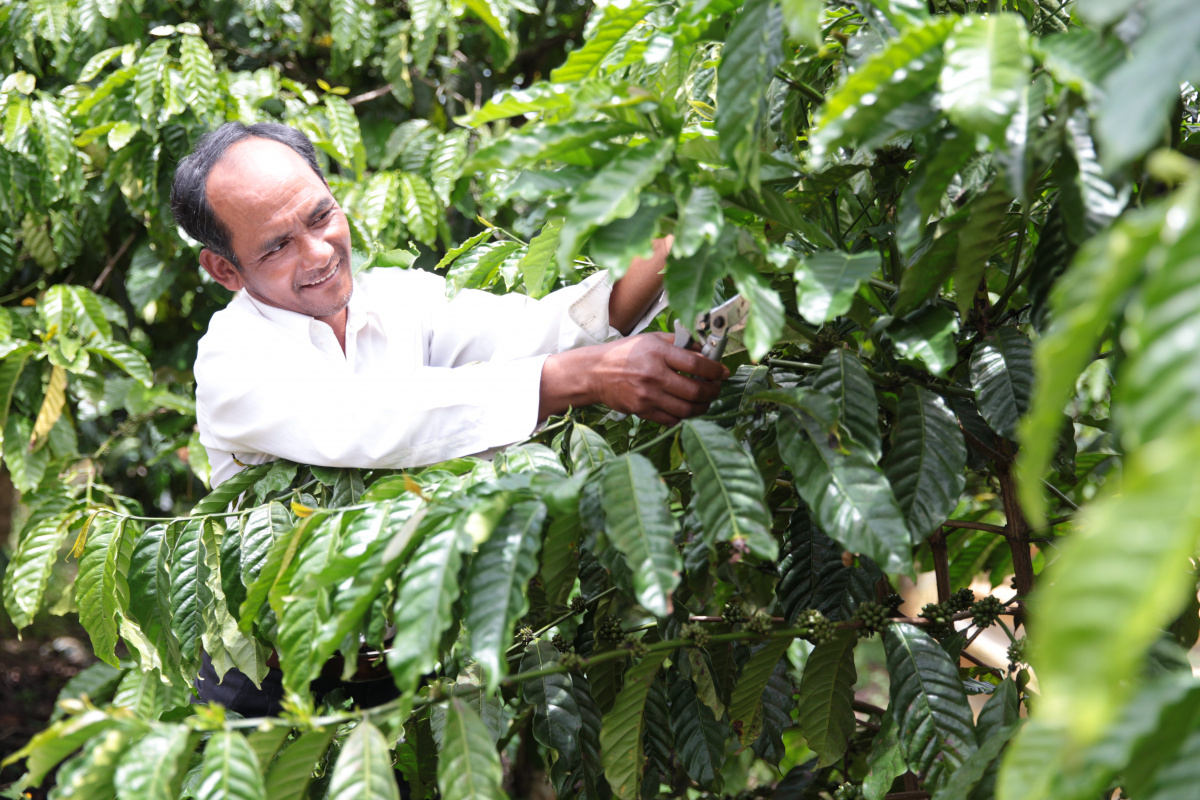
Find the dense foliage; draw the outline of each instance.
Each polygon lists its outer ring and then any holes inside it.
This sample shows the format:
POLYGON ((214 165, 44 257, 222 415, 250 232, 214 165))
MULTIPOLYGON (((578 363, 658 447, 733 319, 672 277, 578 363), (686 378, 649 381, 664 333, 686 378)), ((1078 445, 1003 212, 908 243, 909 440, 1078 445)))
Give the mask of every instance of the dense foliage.
POLYGON ((2 602, 18 629, 45 607, 77 611, 102 662, 64 689, 63 715, 19 753, 35 786, 58 768, 52 797, 395 797, 394 767, 421 798, 525 795, 513 764, 542 765, 559 796, 638 798, 752 793, 792 798, 1094 798, 1119 786, 1137 798, 1190 797, 1200 770, 1200 688, 1185 657, 1200 631, 1194 558, 1200 521, 1190 468, 1200 454, 1200 198, 1196 178, 1200 6, 1190 0, 614 1, 602 7, 493 0, 375 4, 363 0, 220 2, 17 0, 0 8, 0 293, 0 409, 4 462, 23 497, 2 602), (432 268, 460 288, 543 294, 600 266, 618 273, 658 235, 675 234, 665 277, 675 316, 686 320, 736 291, 751 300, 750 324, 725 359, 735 372, 708 416, 667 430, 592 408, 568 416, 490 462, 467 458, 401 475, 276 463, 248 469, 193 505, 208 470, 195 434, 189 369, 198 335, 228 294, 205 279, 164 207, 174 164, 203 131, 226 119, 289 121, 315 140, 350 220, 361 269, 432 268), (201 653, 258 677, 276 649, 290 700, 284 719, 251 721, 185 702, 201 653), (307 685, 339 651, 353 668, 361 638, 384 655, 403 698, 365 713, 334 696, 315 708, 307 685), (881 636, 891 699, 885 709, 856 700, 855 646, 881 636), (902 618, 892 597, 898 576, 935 571, 940 602, 902 618), (987 664, 964 648, 994 623, 1013 637, 1008 663, 987 664), (966 586, 990 575, 994 595, 976 598, 966 586))

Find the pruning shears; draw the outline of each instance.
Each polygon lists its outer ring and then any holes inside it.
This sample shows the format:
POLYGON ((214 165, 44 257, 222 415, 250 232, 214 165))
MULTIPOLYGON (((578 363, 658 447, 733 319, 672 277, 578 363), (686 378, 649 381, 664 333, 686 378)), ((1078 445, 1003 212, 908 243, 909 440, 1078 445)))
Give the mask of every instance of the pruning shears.
MULTIPOLYGON (((719 361, 723 355, 728 339, 728 333, 744 329, 749 311, 749 302, 739 294, 729 300, 698 316, 694 326, 703 343, 701 354, 710 359, 719 361)), ((675 330, 675 346, 686 347, 692 342, 692 335, 679 319, 674 322, 675 330)))

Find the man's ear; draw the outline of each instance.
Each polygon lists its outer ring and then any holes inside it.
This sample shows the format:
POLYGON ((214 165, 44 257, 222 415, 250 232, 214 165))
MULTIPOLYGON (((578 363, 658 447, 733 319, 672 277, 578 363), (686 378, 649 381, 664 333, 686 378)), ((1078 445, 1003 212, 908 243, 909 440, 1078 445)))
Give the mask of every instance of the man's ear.
POLYGON ((225 288, 235 292, 243 288, 240 271, 227 259, 207 248, 203 248, 199 255, 201 265, 213 279, 225 288))

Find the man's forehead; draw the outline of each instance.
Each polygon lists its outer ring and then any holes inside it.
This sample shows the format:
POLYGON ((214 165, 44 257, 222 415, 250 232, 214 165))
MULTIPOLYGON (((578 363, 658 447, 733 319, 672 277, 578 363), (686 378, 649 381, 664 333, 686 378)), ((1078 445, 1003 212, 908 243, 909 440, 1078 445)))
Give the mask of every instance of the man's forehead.
POLYGON ((329 196, 326 185, 301 156, 284 144, 262 138, 249 138, 241 141, 230 147, 210 172, 206 184, 206 196, 217 216, 234 230, 235 238, 239 238, 236 230, 246 224, 259 224, 299 206, 306 208, 329 196))

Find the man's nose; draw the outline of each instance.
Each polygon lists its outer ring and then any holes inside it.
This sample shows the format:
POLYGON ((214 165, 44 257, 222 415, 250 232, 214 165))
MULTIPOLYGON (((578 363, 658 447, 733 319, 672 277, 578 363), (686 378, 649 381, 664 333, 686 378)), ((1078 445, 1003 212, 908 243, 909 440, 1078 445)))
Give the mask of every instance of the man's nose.
POLYGON ((304 259, 305 266, 311 268, 323 268, 335 254, 335 248, 331 242, 318 233, 309 233, 301 238, 301 253, 304 259))

